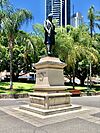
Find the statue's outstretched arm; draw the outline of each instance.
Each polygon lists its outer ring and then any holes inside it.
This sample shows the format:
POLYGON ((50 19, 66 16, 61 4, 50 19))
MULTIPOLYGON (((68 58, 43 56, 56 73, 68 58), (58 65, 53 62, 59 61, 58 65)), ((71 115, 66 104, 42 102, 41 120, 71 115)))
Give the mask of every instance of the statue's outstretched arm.
POLYGON ((49 36, 51 33, 51 23, 47 20, 45 21, 44 22, 44 27, 48 34, 49 36))

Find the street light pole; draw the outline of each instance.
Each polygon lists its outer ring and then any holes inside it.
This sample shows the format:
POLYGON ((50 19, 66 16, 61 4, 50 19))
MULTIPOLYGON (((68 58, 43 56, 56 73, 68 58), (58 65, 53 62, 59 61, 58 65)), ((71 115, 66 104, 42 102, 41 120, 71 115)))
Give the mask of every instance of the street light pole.
POLYGON ((89 95, 89 65, 88 64, 86 65, 87 69, 87 95, 89 95))
POLYGON ((92 69, 92 65, 90 61, 90 89, 91 91, 91 86, 92 84, 91 79, 92 69))

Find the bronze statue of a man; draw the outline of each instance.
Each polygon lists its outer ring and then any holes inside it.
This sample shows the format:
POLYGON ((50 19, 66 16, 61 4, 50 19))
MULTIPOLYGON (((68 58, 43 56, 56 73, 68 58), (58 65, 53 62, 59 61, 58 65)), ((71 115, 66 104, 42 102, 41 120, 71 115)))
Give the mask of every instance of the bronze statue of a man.
POLYGON ((44 23, 45 37, 45 42, 44 43, 46 44, 47 54, 50 55, 52 54, 52 48, 54 44, 55 46, 55 36, 56 32, 55 31, 55 27, 52 21, 53 15, 51 14, 49 14, 47 19, 46 19, 44 23))

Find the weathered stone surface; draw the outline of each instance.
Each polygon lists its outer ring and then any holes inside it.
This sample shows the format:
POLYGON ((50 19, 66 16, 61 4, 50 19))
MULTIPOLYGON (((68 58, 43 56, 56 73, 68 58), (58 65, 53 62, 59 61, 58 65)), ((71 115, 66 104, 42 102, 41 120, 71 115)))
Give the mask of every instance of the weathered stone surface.
POLYGON ((41 58, 39 62, 35 64, 36 70, 36 77, 37 75, 36 80, 36 88, 40 87, 39 88, 41 87, 39 86, 43 87, 46 86, 44 87, 57 86, 64 86, 64 82, 63 69, 66 65, 59 60, 59 58, 51 57, 43 57, 45 58, 41 58))
POLYGON ((30 99, 31 103, 30 105, 36 107, 47 109, 53 108, 57 108, 57 106, 62 105, 60 106, 67 107, 65 106, 70 106, 70 95, 72 94, 68 93, 46 93, 40 92, 42 93, 38 92, 36 92, 28 94, 30 95, 30 99))

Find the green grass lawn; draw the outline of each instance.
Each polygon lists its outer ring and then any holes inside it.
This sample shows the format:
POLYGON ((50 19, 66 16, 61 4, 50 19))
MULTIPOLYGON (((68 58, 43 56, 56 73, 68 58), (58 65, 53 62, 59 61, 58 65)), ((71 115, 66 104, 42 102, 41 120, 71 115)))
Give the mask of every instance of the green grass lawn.
MULTIPOLYGON (((16 93, 23 93, 32 92, 33 90, 33 88, 34 84, 30 83, 23 83, 17 82, 13 82, 13 91, 16 93)), ((11 93, 10 88, 9 90, 10 83, 8 82, 0 82, 0 94, 4 93, 9 94, 11 93)))
MULTIPOLYGON (((13 92, 11 92, 9 88, 10 84, 9 82, 0 82, 0 94, 6 94, 17 93, 21 94, 19 93, 24 93, 33 92, 34 89, 33 88, 34 84, 32 83, 27 83, 13 82, 13 92)), ((87 91, 87 87, 86 86, 84 87, 79 86, 75 86, 75 89, 80 90, 82 92, 86 92, 87 91)), ((100 92, 100 84, 98 85, 96 85, 92 87, 91 91, 98 92, 100 92)), ((66 86, 68 89, 69 91, 71 89, 72 91, 72 86, 66 86)))
MULTIPOLYGON (((89 91, 94 92, 100 92, 100 84, 92 86, 91 90, 89 91)), ((87 90, 87 86, 81 87, 83 86, 75 86, 76 91, 77 90, 80 90, 82 92, 86 92, 87 90)), ((74 88, 71 86, 67 86, 68 90, 72 89, 71 90, 74 88)))
MULTIPOLYGON (((75 86, 75 89, 80 90, 87 90, 87 87, 75 86)), ((70 86, 67 86, 68 89, 72 89, 74 87, 70 86)))

